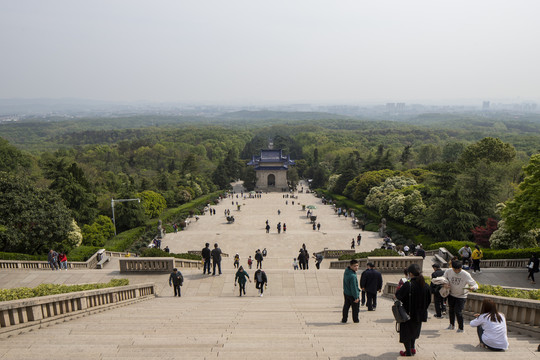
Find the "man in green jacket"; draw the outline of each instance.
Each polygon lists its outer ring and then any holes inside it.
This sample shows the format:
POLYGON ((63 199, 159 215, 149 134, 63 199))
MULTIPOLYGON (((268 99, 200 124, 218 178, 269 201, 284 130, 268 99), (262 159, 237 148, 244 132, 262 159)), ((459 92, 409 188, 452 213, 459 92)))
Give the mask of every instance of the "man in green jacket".
POLYGON ((358 260, 352 259, 349 266, 346 269, 344 273, 343 281, 344 303, 341 322, 346 323, 347 321, 349 308, 352 307, 352 315, 354 323, 359 323, 359 288, 358 284, 357 273, 359 266, 358 260))

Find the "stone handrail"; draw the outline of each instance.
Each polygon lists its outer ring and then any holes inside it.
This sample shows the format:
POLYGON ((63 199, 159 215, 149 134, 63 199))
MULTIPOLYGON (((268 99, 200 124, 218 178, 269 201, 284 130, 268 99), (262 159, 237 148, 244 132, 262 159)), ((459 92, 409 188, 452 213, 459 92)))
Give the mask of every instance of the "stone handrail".
MULTIPOLYGON (((202 250, 190 250, 186 253, 193 255, 197 255, 202 256, 202 250)), ((229 257, 229 254, 225 253, 222 252, 221 255, 223 257, 229 257)))
POLYGON ((128 303, 136 300, 155 296, 155 284, 141 284, 92 290, 47 296, 0 302, 0 335, 10 332, 15 331, 31 326, 39 325, 46 322, 53 321, 66 317, 78 315, 98 309, 102 309, 124 303, 128 303))
MULTIPOLYGON (((375 266, 376 269, 384 273, 402 273, 404 269, 414 263, 418 264, 422 269, 423 263, 423 258, 414 256, 407 256, 405 257, 400 256, 396 257, 371 257, 360 259, 358 259, 360 264, 361 269, 366 267, 368 262, 372 262, 375 266)), ((332 261, 330 264, 330 269, 345 269, 349 264, 351 260, 343 260, 341 261, 332 261)))
POLYGON ((173 268, 177 267, 186 268, 201 268, 202 266, 201 261, 193 260, 179 259, 172 257, 148 257, 144 258, 119 258, 120 271, 121 273, 126 272, 146 272, 167 273, 172 272, 173 268))
MULTIPOLYGON (((540 301, 536 300, 513 298, 491 295, 469 292, 463 313, 466 319, 473 319, 475 313, 480 313, 483 300, 487 298, 493 301, 497 306, 497 310, 505 315, 508 329, 522 334, 531 336, 536 338, 540 338, 540 301)), ((392 298, 397 290, 397 283, 386 283, 384 289, 384 296, 392 298)), ((433 300, 431 306, 433 308, 433 300)))
MULTIPOLYGON (((46 261, 39 261, 17 260, 0 260, 0 269, 16 269, 47 270, 51 270, 49 263, 46 261)), ((97 260, 99 251, 93 255, 85 262, 70 262, 68 258, 67 267, 69 269, 97 269, 98 260, 97 260)), ((104 253, 108 256, 112 257, 116 257, 135 256, 135 254, 127 252, 117 252, 105 251, 104 253)))
POLYGON ((526 268, 529 262, 529 259, 490 259, 488 260, 481 260, 480 264, 481 268, 526 268))
POLYGON ((315 253, 318 254, 322 254, 324 258, 328 259, 333 258, 338 258, 343 255, 347 254, 348 255, 353 255, 355 254, 355 250, 331 250, 325 249, 325 250, 315 253))

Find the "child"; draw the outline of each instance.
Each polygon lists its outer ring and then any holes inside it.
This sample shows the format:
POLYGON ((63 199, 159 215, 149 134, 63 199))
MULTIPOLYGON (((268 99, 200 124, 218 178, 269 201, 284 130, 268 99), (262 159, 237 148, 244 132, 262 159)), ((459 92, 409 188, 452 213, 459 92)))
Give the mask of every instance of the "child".
POLYGON ((294 258, 293 261, 293 268, 294 270, 298 270, 298 262, 296 258, 294 258))
POLYGON ((250 255, 247 262, 250 270, 251 268, 252 270, 252 259, 250 255))
POLYGON ((234 268, 239 268, 239 255, 237 252, 234 258, 234 268))

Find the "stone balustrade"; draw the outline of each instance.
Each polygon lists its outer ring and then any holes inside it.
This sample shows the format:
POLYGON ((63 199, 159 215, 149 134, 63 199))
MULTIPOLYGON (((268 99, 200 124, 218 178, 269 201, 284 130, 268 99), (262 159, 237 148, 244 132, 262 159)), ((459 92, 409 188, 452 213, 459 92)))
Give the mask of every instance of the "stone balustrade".
MULTIPOLYGON (((414 263, 418 264, 422 269, 423 263, 423 257, 409 256, 404 257, 400 256, 396 257, 369 257, 366 259, 358 259, 360 264, 360 269, 365 268, 368 262, 372 262, 375 266, 375 268, 383 273, 402 273, 404 269, 414 263)), ((333 261, 329 264, 331 269, 345 269, 349 264, 351 260, 343 260, 341 261, 333 261)))
POLYGON ((355 254, 355 250, 331 250, 326 249, 315 254, 322 254, 325 259, 329 259, 338 258, 343 255, 353 255, 355 254))
MULTIPOLYGON (((202 256, 202 250, 190 250, 186 253, 193 255, 197 255, 202 256)), ((224 257, 229 257, 229 254, 225 253, 222 252, 221 256, 224 257)))
POLYGON ((526 268, 529 262, 529 259, 491 259, 489 260, 481 260, 480 265, 481 268, 526 268))
POLYGON ((114 306, 119 304, 128 303, 139 299, 155 297, 155 284, 139 284, 125 286, 92 290, 24 299, 0 302, 0 335, 22 329, 31 326, 39 325, 51 321, 55 321, 66 317, 78 315, 95 310, 114 306))
MULTIPOLYGON (((536 338, 540 338, 540 301, 534 300, 505 297, 469 292, 463 313, 465 319, 473 319, 475 313, 480 313, 483 300, 487 298, 493 301, 497 306, 497 310, 505 315, 508 329, 522 334, 531 336, 536 338)), ((397 283, 386 283, 384 289, 384 296, 392 298, 397 290, 397 283)), ((434 310, 432 301, 431 307, 434 310)))
POLYGON ((165 273, 172 272, 173 268, 202 268, 201 261, 193 260, 179 259, 171 257, 147 257, 143 258, 120 258, 119 261, 121 273, 126 272, 148 272, 165 273))

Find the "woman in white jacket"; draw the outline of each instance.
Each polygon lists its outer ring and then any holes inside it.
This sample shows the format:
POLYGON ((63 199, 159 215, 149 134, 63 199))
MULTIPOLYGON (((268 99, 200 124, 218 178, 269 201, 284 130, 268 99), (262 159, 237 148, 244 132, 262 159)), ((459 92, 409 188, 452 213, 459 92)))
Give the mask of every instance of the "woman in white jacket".
POLYGON ((503 351, 508 349, 507 327, 504 315, 498 312, 495 304, 492 300, 484 299, 482 305, 481 314, 474 314, 475 319, 470 322, 470 326, 477 327, 477 331, 480 342, 479 346, 485 348, 495 351, 503 351))

